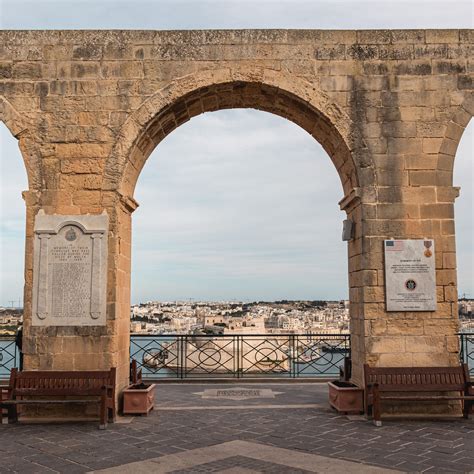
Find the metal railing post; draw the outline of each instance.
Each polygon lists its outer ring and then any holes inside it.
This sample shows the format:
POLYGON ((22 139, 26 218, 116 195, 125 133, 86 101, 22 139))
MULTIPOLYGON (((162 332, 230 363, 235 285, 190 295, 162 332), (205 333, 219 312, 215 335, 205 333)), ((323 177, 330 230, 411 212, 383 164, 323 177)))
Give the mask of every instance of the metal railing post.
POLYGON ((237 335, 238 357, 238 363, 237 378, 242 378, 243 376, 243 339, 241 336, 237 335))
POLYGON ((184 344, 184 352, 183 349, 181 350, 183 359, 181 366, 182 369, 181 374, 181 378, 183 379, 187 373, 187 357, 188 341, 187 336, 181 336, 182 340, 182 344, 184 344))
POLYGON ((240 359, 242 352, 240 349, 240 341, 239 336, 233 336, 234 359, 234 363, 235 371, 234 377, 239 378, 240 378, 240 359))
POLYGON ((295 363, 295 361, 298 356, 297 352, 298 342, 299 341, 295 340, 295 336, 296 335, 292 334, 289 337, 289 359, 290 377, 296 378, 299 374, 299 369, 298 364, 295 363))

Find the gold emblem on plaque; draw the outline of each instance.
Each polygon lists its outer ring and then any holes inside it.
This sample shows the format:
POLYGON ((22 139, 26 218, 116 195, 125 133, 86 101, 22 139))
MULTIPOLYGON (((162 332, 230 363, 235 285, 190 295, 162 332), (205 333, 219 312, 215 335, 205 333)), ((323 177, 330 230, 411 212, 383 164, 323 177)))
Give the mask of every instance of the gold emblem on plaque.
POLYGON ((430 249, 432 245, 432 241, 424 241, 424 245, 426 249, 424 252, 425 257, 429 258, 430 257, 432 256, 432 252, 430 249))

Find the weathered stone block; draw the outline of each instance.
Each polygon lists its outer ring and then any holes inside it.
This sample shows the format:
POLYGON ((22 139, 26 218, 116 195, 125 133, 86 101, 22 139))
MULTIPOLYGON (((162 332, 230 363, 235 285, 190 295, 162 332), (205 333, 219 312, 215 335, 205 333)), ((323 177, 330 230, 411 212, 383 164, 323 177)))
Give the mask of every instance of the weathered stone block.
POLYGON ((399 153, 404 154, 412 154, 421 153, 422 149, 422 140, 418 138, 388 138, 388 152, 395 154, 399 153))
POLYGON ((458 43, 460 39, 459 30, 453 29, 446 29, 444 30, 438 29, 434 30, 426 30, 425 35, 426 43, 458 43))
POLYGON ((76 59, 83 60, 100 60, 102 57, 102 45, 98 44, 90 43, 91 44, 86 44, 74 46, 72 52, 72 58, 78 60, 76 59))
POLYGON ((366 344, 370 352, 376 354, 383 354, 396 353, 400 354, 405 352, 414 352, 406 348, 406 340, 408 340, 408 337, 400 336, 376 336, 374 337, 370 337, 366 344))
POLYGON ((424 334, 424 322, 421 318, 415 319, 403 319, 396 317, 398 318, 393 318, 387 321, 386 335, 395 335, 416 336, 424 334))
POLYGON ((347 57, 356 60, 366 61, 367 60, 378 59, 378 46, 373 45, 352 44, 354 45, 349 46, 347 50, 347 57))
POLYGON ((456 267, 456 256, 455 252, 443 252, 443 268, 446 269, 455 269, 456 267))
MULTIPOLYGON (((437 175, 436 171, 425 170, 421 171, 414 170, 409 172, 409 178, 411 186, 436 186, 437 182, 437 175)), ((434 194, 434 188, 433 191, 434 194)))
POLYGON ((414 49, 413 45, 384 45, 379 47, 379 60, 409 60, 414 58, 414 49))
POLYGON ((390 353, 382 353, 378 355, 377 364, 371 364, 376 365, 383 367, 410 367, 414 366, 413 359, 414 355, 412 353, 408 353, 403 353, 398 354, 390 353))
POLYGON ((330 46, 326 45, 321 47, 317 47, 315 51, 315 58, 319 60, 336 60, 345 59, 346 49, 345 44, 341 44, 336 46, 330 46))

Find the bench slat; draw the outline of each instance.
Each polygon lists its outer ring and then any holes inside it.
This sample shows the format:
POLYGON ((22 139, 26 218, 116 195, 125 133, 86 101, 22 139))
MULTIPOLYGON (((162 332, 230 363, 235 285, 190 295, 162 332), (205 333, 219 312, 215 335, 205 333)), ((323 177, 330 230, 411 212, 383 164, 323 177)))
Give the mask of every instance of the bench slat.
POLYGON ((398 396, 381 396, 380 399, 383 400, 399 400, 416 401, 421 400, 419 401, 440 400, 474 400, 474 396, 463 396, 432 396, 428 397, 414 396, 410 397, 398 396))
POLYGON ((49 404, 53 403, 55 404, 78 403, 92 403, 101 400, 98 398, 96 399, 80 399, 76 400, 72 399, 64 400, 56 400, 58 399, 52 400, 7 400, 0 403, 2 405, 12 405, 35 404, 49 404))
POLYGON ((376 381, 379 383, 379 391, 382 392, 391 391, 389 392, 398 391, 402 392, 407 391, 411 392, 416 391, 424 392, 443 391, 459 391, 464 390, 464 385, 430 384, 419 385, 417 384, 404 385, 398 384, 388 384, 384 385, 380 382, 376 381))
POLYGON ((88 396, 100 396, 102 390, 101 388, 97 389, 93 388, 89 389, 85 388, 79 390, 74 388, 70 389, 56 388, 58 389, 52 388, 47 389, 43 388, 38 389, 32 388, 25 388, 23 389, 17 389, 14 393, 14 397, 23 396, 88 396))

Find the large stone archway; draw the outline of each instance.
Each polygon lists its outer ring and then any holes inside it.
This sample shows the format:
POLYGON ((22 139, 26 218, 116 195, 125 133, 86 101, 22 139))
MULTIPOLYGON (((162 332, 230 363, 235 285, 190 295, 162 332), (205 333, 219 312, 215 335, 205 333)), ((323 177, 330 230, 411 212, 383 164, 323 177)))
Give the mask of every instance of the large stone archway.
POLYGON ((31 165, 30 193, 25 194, 28 208, 27 234, 33 236, 34 216, 39 212, 61 215, 109 214, 105 326, 35 326, 32 310, 33 239, 27 240, 25 299, 25 367, 30 368, 119 368, 119 387, 125 385, 128 373, 131 215, 137 204, 132 195, 140 170, 152 150, 170 131, 199 113, 225 108, 252 107, 278 114, 300 125, 322 144, 338 171, 344 193, 340 205, 355 223, 355 237, 349 244, 349 274, 354 381, 361 381, 363 362, 375 365, 452 365, 458 363, 456 269, 453 203, 458 191, 452 187, 452 170, 457 142, 474 111, 472 97, 472 30, 320 31, 242 30, 166 32, 140 31, 74 31, 1 32, 4 47, 0 71, 1 94, 11 111, 1 117, 13 132, 27 122, 28 138, 34 146, 36 160, 24 158, 31 165), (386 312, 383 245, 385 238, 408 239, 434 238, 436 245, 437 311, 386 312))
MULTIPOLYGON (((231 70, 204 71, 177 79, 149 99, 127 119, 118 134, 119 138, 107 160, 104 176, 104 197, 109 191, 119 192, 121 201, 127 205, 118 207, 116 234, 121 245, 114 249, 125 268, 119 279, 123 284, 118 288, 121 295, 130 295, 131 243, 131 222, 130 215, 137 205, 133 198, 134 189, 142 168, 151 153, 165 136, 194 116, 205 112, 231 108, 253 108, 277 114, 298 124, 320 142, 330 157, 339 175, 342 189, 346 196, 341 202, 350 219, 355 223, 355 237, 349 244, 349 255, 358 255, 363 232, 361 205, 359 184, 363 179, 368 187, 374 187, 374 166, 358 128, 344 112, 308 81, 293 79, 286 73, 275 74, 263 69, 252 69, 247 67, 231 70)), ((119 310, 120 318, 129 319, 129 296, 119 310)), ((353 328, 353 341, 361 336, 355 330, 357 323, 354 317, 353 328)), ((351 277, 352 271, 349 267, 349 285, 357 285, 357 281, 351 277)), ((114 217, 117 208, 112 206, 109 211, 114 217)), ((358 342, 363 347, 363 339, 358 342)))
MULTIPOLYGON (((132 197, 138 176, 148 156, 166 135, 196 115, 207 112, 232 108, 252 108, 273 113, 288 119, 299 125, 315 138, 329 154, 339 174, 342 186, 346 194, 359 185, 359 168, 375 168, 357 125, 312 82, 295 78, 285 72, 277 73, 263 68, 237 67, 233 69, 201 71, 175 80, 152 96, 128 118, 121 129, 111 154, 107 161, 104 177, 104 190, 115 190, 124 196, 132 197)), ((374 185, 374 174, 366 178, 366 185, 374 185)))

